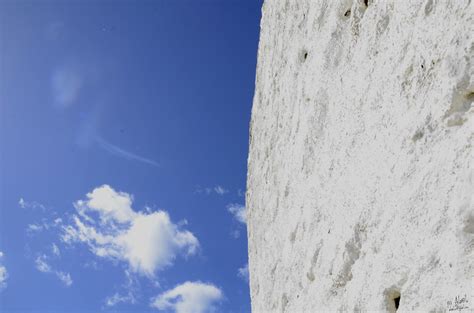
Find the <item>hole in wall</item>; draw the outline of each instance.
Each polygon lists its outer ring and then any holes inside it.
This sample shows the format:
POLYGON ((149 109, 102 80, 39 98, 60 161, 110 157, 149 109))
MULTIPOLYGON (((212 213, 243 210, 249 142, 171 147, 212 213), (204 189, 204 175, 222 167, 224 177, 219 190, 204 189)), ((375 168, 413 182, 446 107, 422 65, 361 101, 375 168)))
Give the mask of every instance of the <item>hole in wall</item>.
POLYGON ((390 289, 385 292, 387 299, 387 308, 388 312, 393 313, 397 312, 398 309, 400 304, 401 296, 401 292, 396 289, 390 289))
POLYGON ((474 101, 474 91, 470 91, 472 92, 468 92, 465 96, 466 100, 472 102, 474 101))
POLYGON ((394 297, 394 302, 395 310, 398 310, 400 301, 400 296, 399 296, 395 298, 394 297))
MULTIPOLYGON (((345 20, 348 20, 353 13, 352 10, 354 2, 354 0, 343 0, 341 1, 342 3, 340 9, 341 11, 339 12, 343 15, 343 19, 345 20)), ((360 3, 361 0, 355 0, 355 1, 360 3)))
POLYGON ((305 49, 304 49, 300 52, 299 57, 299 59, 300 63, 304 63, 307 59, 309 55, 309 52, 305 49))

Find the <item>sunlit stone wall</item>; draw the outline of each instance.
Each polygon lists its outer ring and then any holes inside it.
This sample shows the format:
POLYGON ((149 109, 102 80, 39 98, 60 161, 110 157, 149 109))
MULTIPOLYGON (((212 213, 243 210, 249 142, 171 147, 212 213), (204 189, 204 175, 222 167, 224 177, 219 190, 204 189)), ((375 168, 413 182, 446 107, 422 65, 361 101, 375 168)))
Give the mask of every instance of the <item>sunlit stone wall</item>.
POLYGON ((252 113, 247 195, 250 281, 253 312, 379 311, 404 312, 416 310, 438 312, 453 310, 462 312, 474 309, 474 170, 474 110, 472 106, 474 98, 474 4, 467 0, 415 0, 411 1, 365 0, 330 1, 324 0, 267 0, 263 6, 255 93, 252 113))

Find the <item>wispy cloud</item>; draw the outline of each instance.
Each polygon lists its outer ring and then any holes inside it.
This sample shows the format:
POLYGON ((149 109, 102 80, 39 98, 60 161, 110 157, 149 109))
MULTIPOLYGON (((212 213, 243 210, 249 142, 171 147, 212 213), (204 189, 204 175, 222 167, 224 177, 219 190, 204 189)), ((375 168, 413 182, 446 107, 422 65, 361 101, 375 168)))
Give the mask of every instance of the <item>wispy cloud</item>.
POLYGON ((80 92, 83 85, 83 78, 79 71, 70 66, 68 67, 62 67, 57 69, 53 72, 51 80, 52 94, 56 105, 63 108, 71 106, 78 98, 80 92))
POLYGON ((128 269, 125 273, 127 278, 125 283, 121 286, 122 292, 117 292, 110 296, 105 299, 105 305, 108 307, 112 307, 122 303, 127 303, 134 304, 137 302, 138 294, 138 283, 137 279, 128 269))
POLYGON ((234 239, 238 239, 240 236, 240 231, 239 229, 235 229, 231 231, 230 234, 234 239))
POLYGON ((60 225, 61 227, 62 221, 63 223, 62 218, 57 217, 52 220, 49 220, 45 218, 40 222, 29 224, 28 225, 26 229, 28 235, 31 236, 35 235, 40 232, 49 230, 55 228, 59 228, 60 225))
POLYGON ((71 286, 73 282, 72 278, 71 278, 70 274, 62 271, 55 270, 48 262, 49 258, 47 255, 43 254, 37 257, 35 261, 35 266, 37 270, 43 273, 49 273, 54 275, 67 287, 71 286))
POLYGON ((221 196, 222 196, 230 191, 229 190, 220 185, 217 185, 213 187, 205 187, 197 186, 195 192, 196 193, 200 194, 204 194, 209 195, 213 193, 217 194, 221 196))
POLYGON ((4 255, 3 252, 0 251, 0 291, 1 291, 7 287, 7 285, 8 273, 6 268, 3 264, 3 259, 4 255))
POLYGON ((155 161, 153 160, 139 155, 126 150, 109 142, 103 138, 99 136, 95 136, 95 139, 99 146, 106 151, 116 156, 121 157, 128 160, 133 160, 141 162, 150 165, 158 167, 160 165, 155 161))
POLYGON ((223 186, 217 185, 219 186, 214 187, 214 190, 217 194, 222 195, 223 195, 229 192, 229 191, 222 187, 223 186))
POLYGON ((54 242, 51 246, 51 251, 54 256, 59 257, 60 257, 61 253, 59 248, 54 242))
POLYGON ((215 304, 223 298, 223 294, 221 290, 214 285, 200 282, 189 282, 189 281, 179 285, 172 289, 164 292, 151 300, 151 307, 161 310, 171 310, 177 313, 202 313, 214 311, 215 304))
POLYGON ((82 148, 86 149, 94 146, 99 148, 114 156, 122 158, 126 160, 139 162, 153 166, 158 167, 159 163, 152 159, 140 155, 111 142, 102 136, 98 130, 100 125, 100 118, 104 109, 104 105, 95 105, 92 110, 82 116, 82 120, 78 130, 76 143, 82 148))
POLYGON ((46 206, 40 203, 35 201, 30 201, 32 202, 27 201, 22 198, 20 198, 18 202, 18 204, 21 208, 26 209, 39 209, 44 211, 47 210, 46 206))
POLYGON ((55 273, 58 278, 64 285, 68 287, 72 285, 73 281, 71 278, 70 274, 68 273, 57 271, 55 273))
POLYGON ((227 208, 230 213, 233 214, 235 219, 241 223, 246 224, 247 222, 247 215, 246 208, 244 205, 238 204, 230 204, 226 206, 228 207, 227 208))
POLYGON ((44 273, 48 273, 52 271, 52 269, 50 265, 46 262, 46 255, 40 255, 42 256, 38 256, 35 261, 35 266, 37 270, 44 273))
POLYGON ((248 262, 246 265, 241 268, 238 269, 238 277, 239 277, 246 281, 249 281, 249 271, 248 262))
POLYGON ((133 304, 136 303, 136 299, 132 293, 119 294, 118 292, 110 296, 105 299, 105 305, 108 307, 112 307, 122 303, 129 303, 133 304))

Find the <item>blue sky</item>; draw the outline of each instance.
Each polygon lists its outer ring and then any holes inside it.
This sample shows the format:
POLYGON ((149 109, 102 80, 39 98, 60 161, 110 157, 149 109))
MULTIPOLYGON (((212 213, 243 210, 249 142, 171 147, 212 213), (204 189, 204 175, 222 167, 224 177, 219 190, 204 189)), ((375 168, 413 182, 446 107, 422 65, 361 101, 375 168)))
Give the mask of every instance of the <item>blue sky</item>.
POLYGON ((254 88, 261 1, 249 0, 179 1, 31 1, 1 1, 0 8, 0 306, 1 312, 209 312, 250 312, 249 288, 245 276, 247 249, 244 204, 249 121, 254 88))

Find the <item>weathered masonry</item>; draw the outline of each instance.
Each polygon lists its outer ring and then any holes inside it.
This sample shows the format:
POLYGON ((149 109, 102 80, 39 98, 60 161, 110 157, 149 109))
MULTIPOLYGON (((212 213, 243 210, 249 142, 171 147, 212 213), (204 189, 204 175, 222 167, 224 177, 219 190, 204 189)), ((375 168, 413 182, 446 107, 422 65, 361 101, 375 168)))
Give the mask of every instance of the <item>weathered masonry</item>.
POLYGON ((287 312, 348 311, 407 312, 416 310, 428 312, 467 312, 474 309, 474 108, 474 0, 420 0, 406 1, 384 0, 266 0, 263 7, 255 94, 252 113, 247 194, 250 278, 253 313, 287 312))

